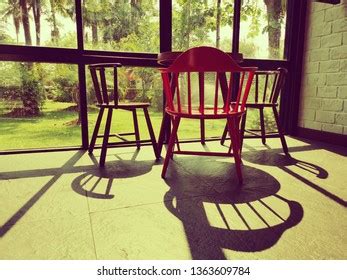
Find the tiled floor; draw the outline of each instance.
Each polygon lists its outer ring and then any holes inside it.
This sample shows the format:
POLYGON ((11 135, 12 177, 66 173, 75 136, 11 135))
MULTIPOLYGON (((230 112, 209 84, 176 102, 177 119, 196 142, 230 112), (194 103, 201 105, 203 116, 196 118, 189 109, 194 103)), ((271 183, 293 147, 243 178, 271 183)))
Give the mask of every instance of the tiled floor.
MULTIPOLYGON (((346 209, 347 189, 346 176, 347 150, 312 142, 288 138, 292 159, 287 158, 282 154, 278 139, 270 140, 267 146, 262 146, 258 140, 245 140, 243 156, 244 186, 238 191, 233 159, 228 158, 176 156, 170 164, 167 179, 160 179, 162 162, 155 162, 151 147, 144 147, 137 153, 135 148, 110 149, 105 170, 100 171, 95 164, 100 151, 96 151, 94 159, 84 152, 62 152, 0 156, 0 259, 347 259, 347 213, 346 209)), ((198 144, 186 144, 181 146, 197 149, 224 150, 217 142, 209 142, 204 148, 198 144)))

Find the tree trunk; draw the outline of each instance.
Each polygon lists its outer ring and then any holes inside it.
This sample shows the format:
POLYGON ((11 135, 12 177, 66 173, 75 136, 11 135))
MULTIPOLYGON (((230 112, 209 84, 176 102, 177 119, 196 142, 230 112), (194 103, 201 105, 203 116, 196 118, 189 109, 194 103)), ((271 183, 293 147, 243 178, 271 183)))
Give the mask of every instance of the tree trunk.
POLYGON ((59 31, 56 20, 55 7, 55 5, 54 0, 50 0, 51 12, 52 21, 53 25, 53 28, 51 32, 51 38, 54 43, 57 43, 59 36, 59 31))
POLYGON ((221 0, 217 0, 217 5, 216 22, 216 48, 219 48, 220 46, 220 32, 221 16, 221 0))
POLYGON ((20 5, 22 17, 22 21, 24 32, 25 37, 25 41, 26 45, 32 45, 32 43, 30 31, 29 15, 28 13, 27 0, 20 0, 20 5))
POLYGON ((280 48, 281 28, 281 23, 282 5, 281 1, 277 0, 264 0, 265 5, 266 3, 267 11, 268 30, 268 34, 269 54, 270 58, 280 58, 280 54, 279 52, 280 48))
POLYGON ((93 45, 97 45, 98 43, 98 25, 95 14, 94 17, 94 18, 92 22, 92 41, 93 45))
POLYGON ((41 8, 41 1, 39 0, 33 0, 32 4, 34 21, 35 23, 36 44, 38 46, 40 46, 40 34, 41 30, 40 26, 41 8))

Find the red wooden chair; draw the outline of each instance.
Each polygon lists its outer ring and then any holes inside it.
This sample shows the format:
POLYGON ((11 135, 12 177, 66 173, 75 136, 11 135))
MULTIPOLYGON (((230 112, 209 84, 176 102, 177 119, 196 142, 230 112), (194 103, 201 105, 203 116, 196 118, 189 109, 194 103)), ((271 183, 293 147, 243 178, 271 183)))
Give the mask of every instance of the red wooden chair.
MULTIPOLYGON (((244 137, 245 138, 258 138, 262 139, 262 143, 266 144, 266 138, 280 138, 284 154, 289 154, 288 149, 282 127, 280 122, 278 110, 277 111, 279 97, 285 83, 287 72, 286 68, 278 68, 277 70, 261 71, 256 71, 254 82, 251 89, 252 100, 247 101, 246 108, 259 110, 260 129, 247 129, 246 124, 247 110, 244 115, 241 124, 241 150, 244 137), (277 131, 266 131, 265 126, 264 112, 265 108, 272 109, 277 131)), ((226 139, 228 129, 226 124, 221 141, 222 146, 226 139)))
POLYGON ((251 67, 244 68, 239 66, 229 55, 215 48, 209 47, 197 47, 186 51, 179 56, 170 67, 160 69, 162 76, 164 90, 166 97, 166 111, 171 117, 173 125, 170 137, 162 171, 162 176, 164 179, 170 159, 175 154, 205 155, 214 156, 234 156, 237 174, 241 184, 242 180, 239 129, 240 120, 245 111, 245 105, 254 74, 257 68, 251 67), (227 119, 229 132, 232 137, 232 143, 228 152, 224 153, 220 152, 211 152, 181 151, 177 141, 177 150, 175 151, 174 147, 177 140, 177 131, 182 118, 205 120, 206 119, 227 119), (214 96, 212 104, 205 102, 205 92, 211 91, 214 96), (232 91, 237 85, 237 96, 235 96, 234 102, 231 102, 232 96, 232 91))
POLYGON ((104 165, 108 146, 114 143, 109 143, 109 137, 114 136, 124 141, 131 142, 126 140, 124 136, 134 135, 135 136, 137 148, 140 150, 141 142, 149 142, 145 140, 141 141, 139 131, 137 116, 137 109, 143 109, 148 129, 155 155, 157 159, 161 156, 158 154, 156 141, 148 110, 150 103, 140 102, 134 102, 120 103, 118 93, 118 83, 117 68, 122 66, 118 63, 111 63, 109 64, 97 64, 89 65, 89 67, 93 83, 97 100, 97 106, 100 110, 97 119, 94 130, 89 147, 89 153, 92 153, 96 142, 96 138, 103 138, 100 160, 99 164, 101 168, 104 165), (112 118, 112 112, 116 109, 126 110, 132 112, 134 128, 134 132, 128 133, 110 134, 110 130, 112 118), (98 136, 99 129, 105 109, 108 111, 104 134, 98 136), (110 69, 113 70, 113 88, 108 87, 106 79, 106 69, 110 69), (113 100, 110 100, 109 92, 113 94, 113 100))

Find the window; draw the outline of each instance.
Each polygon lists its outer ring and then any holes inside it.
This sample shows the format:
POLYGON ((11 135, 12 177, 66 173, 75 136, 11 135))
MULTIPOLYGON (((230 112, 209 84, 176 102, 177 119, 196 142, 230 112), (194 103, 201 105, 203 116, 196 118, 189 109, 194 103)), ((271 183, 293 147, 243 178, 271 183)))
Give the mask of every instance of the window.
POLYGON ((86 49, 92 49, 131 52, 142 52, 157 53, 159 49, 159 0, 141 0, 121 1, 89 0, 83 0, 83 7, 84 39, 86 49))
MULTIPOLYGON (((160 73, 156 69, 141 67, 129 67, 125 66, 118 69, 118 80, 119 102, 149 102, 151 105, 149 111, 152 124, 156 137, 159 135, 163 113, 162 114, 163 104, 163 91, 160 73)), ((91 138, 99 110, 95 105, 96 103, 96 97, 90 74, 88 69, 87 73, 88 113, 89 131, 89 135, 91 138)), ((114 119, 111 130, 118 133, 133 132, 132 113, 124 110, 116 110, 114 113, 114 119)), ((143 111, 144 110, 137 110, 140 136, 142 140, 150 139, 143 111)), ((113 87, 113 69, 108 68, 106 71, 106 81, 110 91, 109 95, 111 98, 113 87)), ((106 119, 106 112, 103 118, 103 122, 101 125, 101 130, 102 132, 106 119)), ((133 141, 133 135, 126 138, 133 141)), ((117 139, 113 139, 112 142, 118 141, 117 139)))
MULTIPOLYGON (((284 41, 287 16, 287 0, 120 0, 2 0, 0 4, 0 69, 2 76, 0 83, 0 129, 7 132, 0 135, 0 150, 73 146, 88 145, 87 131, 92 134, 97 113, 89 72, 86 70, 87 102, 83 99, 85 93, 83 70, 78 76, 78 69, 83 69, 88 63, 105 62, 122 62, 123 66, 119 71, 119 86, 123 98, 150 102, 151 119, 158 138, 162 117, 163 99, 161 78, 155 66, 155 55, 161 50, 183 51, 194 46, 204 45, 217 47, 227 52, 232 50, 232 38, 241 37, 234 45, 245 58, 253 58, 252 63, 269 68, 286 67, 288 63, 284 58, 284 41), (233 19, 241 2, 240 30, 232 30, 240 25, 233 19), (159 34, 160 22, 165 33, 159 34), (275 61, 264 62, 256 59, 271 59, 275 61), (30 48, 26 46, 40 46, 40 48, 30 48), (12 59, 19 62, 4 62, 12 59), (130 75, 134 80, 129 82, 130 75)), ((200 126, 198 121, 186 121, 180 127, 179 138, 200 138, 200 126)), ((219 123, 206 121, 206 136, 220 136, 225 126, 223 121, 219 123)), ((116 131, 131 128, 131 118, 123 114, 123 123, 114 122, 116 131)), ((249 112, 249 126, 255 126, 256 112, 249 112)), ((288 2, 291 14, 301 1, 288 2)), ((140 130, 146 135, 147 130, 139 115, 140 130)), ((298 51, 294 48, 289 48, 291 53, 298 51)))
POLYGON ((0 150, 34 148, 39 148, 63 146, 77 146, 81 145, 81 130, 79 120, 79 95, 77 75, 77 67, 73 65, 59 64, 26 63, 8 62, 0 62, 0 71, 2 75, 0 82, 0 129, 2 133, 0 135, 0 150))
POLYGON ((243 2, 241 10, 240 39, 240 52, 247 58, 284 59, 284 41, 286 17, 286 0, 247 0, 243 2))
POLYGON ((0 16, 2 24, 0 27, 0 44, 28 45, 39 46, 76 48, 76 34, 75 11, 75 5, 73 0, 52 0, 48 1, 28 0, 18 1, 20 0, 8 0, 0 2, 0 16))
POLYGON ((232 31, 233 10, 234 8, 233 0, 221 0, 217 1, 211 0, 173 0, 172 22, 173 34, 173 50, 185 50, 191 47, 202 45, 216 47, 229 52, 231 51, 232 31))

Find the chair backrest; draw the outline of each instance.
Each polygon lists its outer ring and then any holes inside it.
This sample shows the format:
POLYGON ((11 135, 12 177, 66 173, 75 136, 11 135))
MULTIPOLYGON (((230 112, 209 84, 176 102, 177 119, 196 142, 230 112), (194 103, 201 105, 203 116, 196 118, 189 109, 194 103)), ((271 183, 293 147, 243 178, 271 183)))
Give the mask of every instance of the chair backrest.
POLYGON ((284 86, 287 73, 287 69, 283 68, 278 68, 277 70, 263 71, 256 71, 253 83, 251 90, 251 96, 254 91, 254 103, 267 103, 276 104, 282 90, 284 86))
POLYGON ((196 114, 204 115, 208 109, 209 114, 217 114, 221 109, 225 112, 235 111, 236 112, 244 111, 245 105, 251 85, 254 73, 258 69, 255 67, 240 67, 229 55, 218 49, 204 46, 190 49, 181 54, 173 63, 170 67, 160 69, 162 75, 164 90, 166 97, 166 105, 169 110, 187 114, 196 114), (234 106, 230 106, 233 90, 238 91, 234 102, 234 106), (207 98, 208 92, 212 93, 207 98), (196 84, 195 88, 192 84, 196 84), (220 94, 222 98, 218 98, 220 94), (194 100, 197 101, 194 105, 194 100))
POLYGON ((91 75, 97 101, 98 105, 109 105, 112 101, 110 101, 110 97, 109 92, 113 93, 113 99, 114 105, 118 105, 119 94, 118 93, 118 79, 117 68, 123 66, 118 63, 114 63, 108 64, 102 63, 104 64, 97 64, 89 65, 91 75), (107 69, 113 69, 113 88, 110 88, 107 83, 106 72, 107 69))

